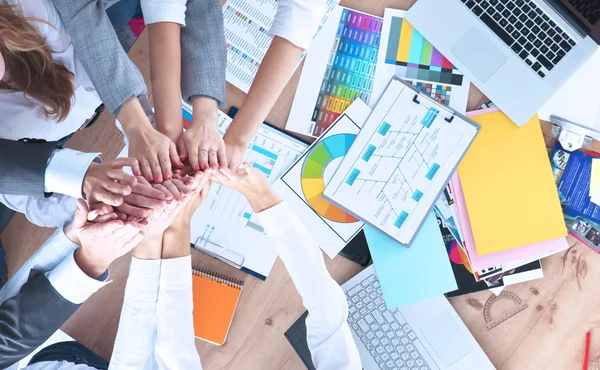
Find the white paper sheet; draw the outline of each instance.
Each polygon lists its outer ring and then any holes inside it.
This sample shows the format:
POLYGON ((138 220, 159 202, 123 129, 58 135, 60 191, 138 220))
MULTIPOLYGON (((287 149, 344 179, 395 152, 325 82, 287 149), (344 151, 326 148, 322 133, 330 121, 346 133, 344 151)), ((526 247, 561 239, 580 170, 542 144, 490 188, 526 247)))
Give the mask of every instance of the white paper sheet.
POLYGON ((453 115, 447 109, 420 96, 420 102, 415 103, 415 92, 400 81, 393 80, 369 117, 324 193, 326 198, 366 222, 386 233, 404 245, 411 243, 446 183, 477 133, 476 126, 456 116, 449 122, 445 120, 453 115))
MULTIPOLYGON (((227 0, 223 7, 224 26, 227 45, 227 57, 226 80, 241 90, 247 93, 256 75, 258 69, 273 39, 269 32, 274 20, 277 9, 277 0, 227 0)), ((329 12, 338 4, 339 0, 328 0, 327 13, 323 19, 322 24, 327 20, 329 12)))
POLYGON ((345 152, 360 129, 363 125, 371 111, 365 103, 358 98, 352 104, 326 132, 309 149, 273 186, 279 195, 288 203, 310 231, 320 247, 331 258, 335 257, 346 245, 363 227, 363 223, 350 217, 346 218, 346 213, 340 210, 322 198, 322 193, 342 159, 345 152))
POLYGON ((384 91, 392 77, 396 76, 412 84, 438 101, 447 105, 464 115, 466 109, 470 86, 470 80, 455 69, 452 73, 460 83, 449 83, 437 73, 428 73, 423 71, 441 69, 439 61, 441 54, 434 54, 438 52, 432 48, 432 52, 426 56, 422 44, 429 44, 411 25, 398 27, 405 15, 406 11, 386 7, 377 62, 377 67, 369 106, 373 108, 384 91), (399 33, 411 32, 410 45, 410 58, 418 59, 411 69, 407 66, 396 64, 398 45, 399 33), (418 72, 416 66, 421 64, 425 66, 433 66, 418 72), (401 28, 407 27, 408 31, 401 28))
POLYGON ((600 47, 597 52, 577 71, 563 87, 559 89, 556 93, 538 113, 540 119, 550 121, 550 115, 556 115, 579 124, 596 130, 600 130, 600 102, 597 91, 600 84, 600 47))

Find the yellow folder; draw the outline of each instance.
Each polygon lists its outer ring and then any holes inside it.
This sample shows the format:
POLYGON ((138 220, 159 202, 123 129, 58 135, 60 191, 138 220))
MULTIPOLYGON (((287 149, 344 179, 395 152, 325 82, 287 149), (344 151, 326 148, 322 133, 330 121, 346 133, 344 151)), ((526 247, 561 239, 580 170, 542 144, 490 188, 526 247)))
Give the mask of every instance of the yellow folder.
POLYGON ((485 255, 566 236, 567 232, 557 191, 539 120, 536 115, 524 127, 517 127, 502 111, 472 117, 482 128, 458 168, 478 255, 485 255))

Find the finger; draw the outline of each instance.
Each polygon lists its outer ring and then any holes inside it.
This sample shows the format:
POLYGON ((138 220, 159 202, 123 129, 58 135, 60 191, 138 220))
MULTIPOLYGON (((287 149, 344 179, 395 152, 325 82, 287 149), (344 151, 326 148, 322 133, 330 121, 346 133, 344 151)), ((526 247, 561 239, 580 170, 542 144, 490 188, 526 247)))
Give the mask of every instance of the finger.
POLYGON ((218 169, 219 164, 218 160, 217 151, 213 149, 212 149, 208 151, 208 163, 210 168, 218 169))
POLYGON ((115 221, 110 221, 105 223, 99 224, 97 224, 98 229, 99 233, 103 234, 104 235, 108 235, 112 233, 116 230, 124 227, 124 222, 120 220, 113 220, 115 221))
POLYGON ((143 240, 144 236, 143 232, 139 232, 129 241, 124 244, 123 248, 124 248, 126 252, 128 252, 137 246, 143 240))
POLYGON ((221 171, 215 171, 212 175, 212 179, 215 183, 220 184, 226 186, 230 186, 232 181, 229 177, 228 177, 221 171))
POLYGON ((158 183, 162 182, 163 178, 162 171, 158 157, 158 156, 155 157, 150 159, 149 162, 152 169, 152 171, 154 182, 158 183))
POLYGON ((238 176, 233 171, 226 167, 222 168, 221 167, 220 171, 215 171, 213 174, 213 176, 215 176, 219 173, 223 174, 226 178, 232 181, 236 181, 238 176))
POLYGON ((228 167, 228 163, 227 156, 226 147, 223 145, 218 149, 217 154, 219 166, 228 167))
POLYGON ((116 194, 105 189, 100 189, 95 196, 97 200, 108 205, 117 207, 121 205, 123 202, 123 197, 116 194))
POLYGON ((96 223, 102 223, 107 222, 112 220, 116 220, 118 218, 117 214, 113 212, 113 213, 108 214, 103 216, 100 216, 94 219, 93 222, 96 223))
POLYGON ((132 186, 136 185, 137 181, 135 177, 131 175, 130 175, 123 171, 118 169, 112 169, 114 170, 110 170, 106 173, 109 178, 114 181, 118 181, 124 184, 132 186))
POLYGON ((206 184, 206 183, 210 181, 214 173, 216 173, 219 171, 210 171, 210 172, 203 174, 204 173, 199 173, 199 174, 195 176, 195 181, 197 181, 197 183, 195 187, 197 189, 199 188, 203 188, 206 184))
POLYGON ((113 169, 120 169, 124 167, 133 167, 137 165, 138 165, 138 160, 134 158, 133 158, 121 157, 123 158, 118 158, 111 162, 110 163, 110 164, 113 169))
POLYGON ((123 221, 124 222, 126 221, 128 216, 122 212, 118 211, 120 212, 116 212, 117 216, 117 220, 123 221))
POLYGON ((138 207, 125 203, 118 208, 118 209, 121 213, 121 215, 120 219, 124 221, 127 221, 129 216, 137 218, 136 219, 147 217, 147 212, 144 208, 138 207))
POLYGON ((177 168, 182 168, 184 165, 177 151, 177 146, 173 143, 170 144, 169 153, 170 159, 173 165, 174 164, 177 168))
POLYGON ((152 170, 150 164, 146 158, 142 158, 140 161, 141 170, 143 174, 144 178, 151 182, 153 181, 153 177, 152 170))
POLYGON ((188 150, 188 160, 193 171, 197 171, 200 170, 199 148, 198 147, 194 145, 189 146, 185 145, 188 150))
POLYGON ((89 209, 87 203, 82 199, 78 199, 77 201, 77 205, 72 223, 74 228, 76 229, 80 229, 84 227, 88 219, 88 215, 89 209))
POLYGON ((135 185, 142 185, 151 186, 151 184, 147 181, 145 177, 141 176, 136 176, 137 184, 135 185))
POLYGON ((161 184, 154 184, 153 186, 153 190, 156 191, 160 191, 163 196, 163 198, 165 201, 169 201, 173 199, 173 196, 170 191, 168 191, 166 187, 161 184))
POLYGON ((132 189, 130 186, 126 185, 122 185, 116 182, 108 180, 108 181, 103 182, 102 186, 106 190, 116 195, 124 195, 126 196, 132 193, 132 189))
POLYGON ((162 178, 166 180, 170 179, 172 176, 172 170, 171 161, 170 157, 168 153, 161 152, 158 154, 158 158, 162 169, 162 178))
POLYGON ((129 240, 140 231, 141 226, 136 223, 128 222, 122 227, 117 229, 111 233, 110 237, 119 240, 117 241, 129 240))
POLYGON ((162 191, 155 189, 154 185, 158 185, 156 184, 151 184, 147 183, 142 185, 137 185, 133 188, 132 195, 135 194, 144 196, 150 198, 159 200, 163 200, 165 198, 165 194, 162 191))
POLYGON ((139 194, 132 194, 127 197, 127 204, 132 206, 150 209, 158 209, 162 208, 164 204, 164 200, 159 200, 154 198, 150 198, 139 194))
POLYGON ((141 225, 148 225, 148 222, 146 218, 141 218, 143 219, 139 219, 137 222, 141 225))
POLYGON ((174 181, 171 182, 177 187, 177 188, 182 195, 186 195, 190 193, 191 193, 192 190, 182 181, 178 180, 174 181))
POLYGON ((200 170, 204 170, 208 168, 209 167, 208 158, 208 150, 204 149, 201 149, 199 152, 198 156, 199 158, 199 164, 198 168, 194 167, 197 171, 200 170))
POLYGON ((177 143, 177 150, 181 161, 185 161, 188 157, 188 153, 183 136, 181 136, 177 143))
POLYGON ((164 185, 169 191, 177 201, 181 201, 183 198, 179 190, 173 183, 174 182, 168 181, 170 182, 165 182, 164 185))

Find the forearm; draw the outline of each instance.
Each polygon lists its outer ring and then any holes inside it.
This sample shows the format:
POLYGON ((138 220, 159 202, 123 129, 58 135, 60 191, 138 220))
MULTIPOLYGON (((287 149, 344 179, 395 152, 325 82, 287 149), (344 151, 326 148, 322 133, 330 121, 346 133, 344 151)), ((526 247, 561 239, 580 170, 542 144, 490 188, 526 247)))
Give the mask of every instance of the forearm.
POLYGON ((44 196, 45 174, 49 159, 59 143, 55 142, 41 143, 18 142, 10 140, 0 139, 0 193, 7 194, 34 196, 44 196))
POLYGON ((280 37, 275 37, 269 49, 266 54, 245 100, 228 130, 225 136, 226 141, 246 144, 251 140, 259 126, 264 120, 276 102, 294 70, 302 54, 303 50, 290 42, 280 37))
POLYGON ((132 98, 123 103, 119 112, 117 118, 123 127, 125 134, 129 137, 135 132, 153 128, 138 98, 132 98))
POLYGON ((149 34, 151 78, 154 94, 155 109, 157 129, 175 142, 183 132, 183 127, 181 107, 181 50, 180 33, 181 27, 178 23, 160 22, 148 25, 149 34))
POLYGON ((163 234, 158 235, 147 235, 141 243, 133 249, 132 254, 136 258, 142 260, 157 260, 161 258, 162 243, 163 239, 163 234))
POLYGON ((170 259, 184 257, 190 255, 190 230, 189 221, 186 222, 186 218, 179 214, 170 227, 165 232, 163 238, 163 242, 162 259, 170 259))

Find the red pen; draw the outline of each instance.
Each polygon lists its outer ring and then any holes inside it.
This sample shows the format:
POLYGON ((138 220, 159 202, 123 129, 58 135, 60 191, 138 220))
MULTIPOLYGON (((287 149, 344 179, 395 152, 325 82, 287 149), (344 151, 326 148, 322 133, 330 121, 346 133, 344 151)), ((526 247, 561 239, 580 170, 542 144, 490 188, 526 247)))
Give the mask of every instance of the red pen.
POLYGON ((589 331, 586 334, 586 338, 584 355, 583 370, 588 370, 589 351, 590 345, 590 339, 591 335, 589 331))

